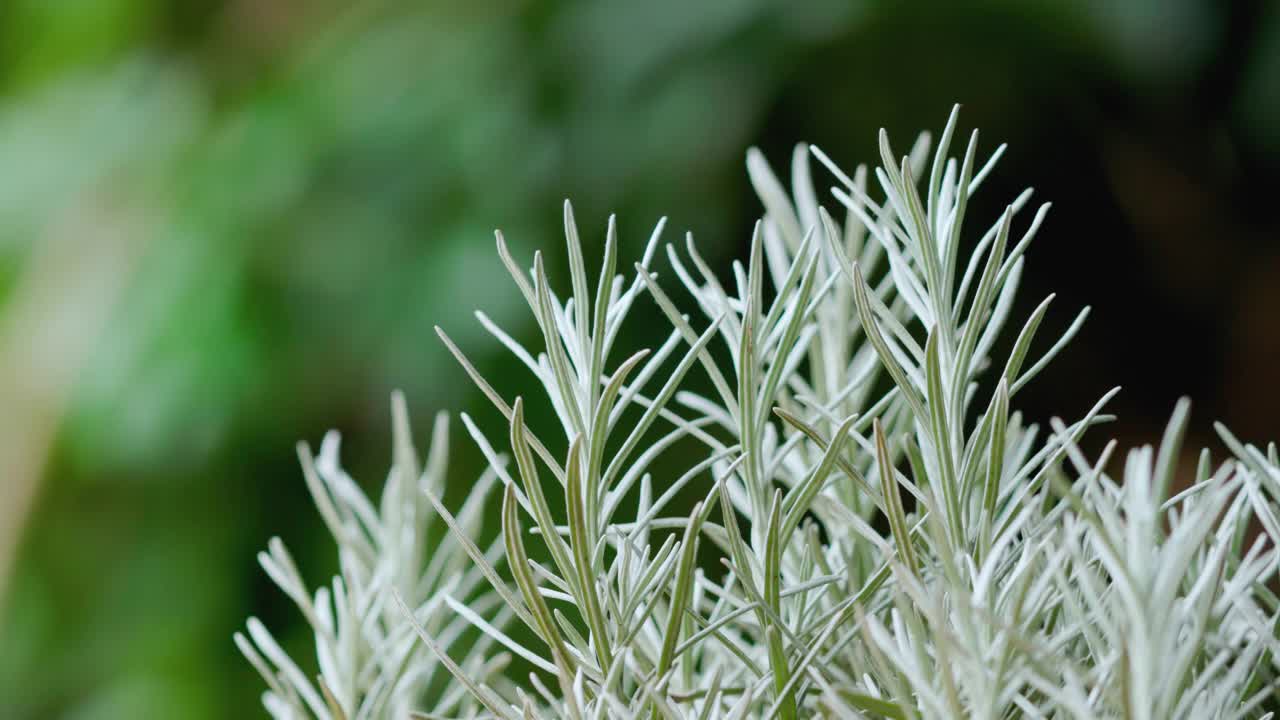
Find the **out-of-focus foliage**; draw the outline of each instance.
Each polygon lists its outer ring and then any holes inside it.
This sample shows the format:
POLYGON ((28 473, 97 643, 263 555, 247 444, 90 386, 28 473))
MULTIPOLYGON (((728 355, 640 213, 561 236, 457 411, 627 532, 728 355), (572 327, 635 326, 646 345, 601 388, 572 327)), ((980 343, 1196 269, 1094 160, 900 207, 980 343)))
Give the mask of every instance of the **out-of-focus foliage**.
MULTIPOLYGON (((271 532, 287 536, 308 579, 328 576, 317 520, 302 494, 290 447, 335 424, 345 430, 352 475, 375 478, 390 433, 382 411, 390 388, 403 387, 416 414, 477 404, 430 329, 440 323, 467 347, 472 306, 514 330, 524 321, 508 283, 493 284, 492 228, 500 225, 519 255, 558 246, 559 200, 573 197, 587 242, 599 242, 606 212, 618 211, 624 255, 633 257, 659 214, 669 214, 675 233, 691 227, 713 260, 736 255, 757 210, 740 170, 747 144, 784 147, 797 138, 819 141, 836 156, 867 157, 877 124, 913 131, 960 101, 972 122, 1021 148, 1009 176, 1045 185, 1067 218, 1040 242, 1066 276, 1080 242, 1108 248, 1107 226, 1127 229, 1123 254, 1090 281, 1103 286, 1124 268, 1154 266, 1153 292, 1196 294, 1185 268, 1246 276, 1239 295, 1193 306, 1186 314, 1230 328, 1204 342, 1220 352, 1186 350, 1192 375, 1259 372, 1280 349, 1242 344, 1265 320, 1225 308, 1262 305, 1277 267, 1264 191, 1280 172, 1280 11, 1261 2, 981 2, 962 9, 825 1, 800 5, 769 0, 589 4, 300 0, 11 0, 0 5, 0 380, 0 467, 0 528, 26 511, 10 490, 30 486, 35 494, 7 590, 0 627, 0 715, 13 718, 238 717, 258 712, 258 685, 228 639, 243 616, 256 613, 296 646, 307 638, 249 560, 271 532), (38 291, 30 277, 92 277, 95 269, 112 277, 100 295, 38 291), (101 319, 75 329, 84 342, 44 344, 41 313, 101 319), (6 463, 12 457, 40 458, 24 476, 6 463), (40 357, 44 348, 79 348, 75 357, 40 357)), ((1142 339, 1118 324, 1084 337, 1062 372, 1086 378, 1112 342, 1142 339)), ((1226 380, 1197 389, 1220 399, 1198 404, 1207 414, 1268 406, 1226 380)), ((478 476, 479 458, 462 451, 454 462, 457 478, 478 476)), ((501 374, 502 358, 480 356, 487 376, 501 374)), ((1161 395, 1146 417, 1159 417, 1169 403, 1161 395)))

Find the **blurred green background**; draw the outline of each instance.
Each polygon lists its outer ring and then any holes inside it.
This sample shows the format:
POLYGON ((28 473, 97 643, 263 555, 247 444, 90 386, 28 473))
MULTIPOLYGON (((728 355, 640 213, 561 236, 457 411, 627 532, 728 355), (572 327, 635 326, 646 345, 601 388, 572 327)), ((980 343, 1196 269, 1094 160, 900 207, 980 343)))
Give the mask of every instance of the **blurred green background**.
MULTIPOLYGON (((288 603, 259 571, 253 556, 274 533, 288 541, 313 584, 334 570, 330 549, 295 466, 293 442, 341 428, 351 472, 376 491, 389 463, 389 391, 405 389, 422 438, 436 409, 468 410, 487 428, 501 427, 433 334, 438 323, 510 394, 523 382, 469 314, 477 306, 524 338, 531 329, 493 251, 492 229, 501 227, 521 259, 544 247, 554 270, 563 266, 559 202, 572 197, 589 248, 597 250, 609 212, 618 212, 624 251, 636 254, 659 216, 670 216, 669 239, 692 229, 705 253, 722 261, 740 254, 759 209, 744 175, 744 149, 757 143, 783 173, 795 141, 817 142, 846 166, 875 159, 875 130, 885 125, 903 148, 918 129, 939 129, 952 103, 963 102, 962 126, 982 128, 986 152, 1003 140, 1013 147, 971 216, 987 223, 1026 184, 1056 204, 1029 263, 1022 303, 1060 293, 1047 322, 1061 328, 1084 303, 1096 309, 1076 345, 1021 399, 1033 418, 1079 414, 1108 386, 1123 384, 1114 431, 1128 442, 1149 440, 1180 393, 1197 401, 1196 439, 1212 444, 1209 421, 1222 418, 1251 441, 1280 436, 1280 227, 1274 207, 1280 184, 1280 3, 1189 0, 894 3, 758 0, 561 3, 290 0, 3 0, 0 18, 0 718, 260 717, 260 682, 235 652, 230 634, 255 613, 306 654, 306 636, 288 603)), ((460 495, 481 464, 460 428, 454 433, 453 482, 460 495)))

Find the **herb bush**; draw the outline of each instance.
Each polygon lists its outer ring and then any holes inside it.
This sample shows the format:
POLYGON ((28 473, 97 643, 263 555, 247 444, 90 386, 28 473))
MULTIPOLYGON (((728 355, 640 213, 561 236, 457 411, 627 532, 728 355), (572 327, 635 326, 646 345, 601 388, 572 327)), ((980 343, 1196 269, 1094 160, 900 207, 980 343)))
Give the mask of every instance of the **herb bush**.
POLYGON ((1075 335, 1088 310, 1050 341, 1037 338, 1051 295, 1026 318, 1010 318, 1028 247, 1049 210, 1024 191, 980 234, 964 230, 969 199, 996 165, 1004 146, 980 160, 977 131, 961 143, 953 112, 935 147, 926 133, 901 157, 880 133, 881 167, 845 173, 816 148, 796 148, 789 194, 758 151, 747 154, 748 173, 767 213, 755 228, 746 265, 734 263, 729 284, 703 260, 692 238, 664 246, 660 222, 637 263, 626 265, 611 220, 594 291, 571 208, 564 205, 570 279, 558 295, 538 253, 527 271, 498 237, 498 254, 541 329, 542 347, 525 348, 480 313, 479 322, 536 378, 527 401, 549 404, 559 424, 527 425, 525 397, 502 398, 442 330, 440 338, 510 426, 507 438, 489 438, 464 414, 461 423, 490 463, 460 508, 445 507, 448 423, 438 417, 425 466, 413 448, 403 397, 393 397, 394 462, 377 505, 341 470, 338 435, 326 436, 318 454, 299 445, 304 478, 337 544, 340 574, 313 592, 279 539, 272 539, 260 563, 314 628, 317 677, 301 669, 255 618, 234 640, 267 682, 264 705, 277 718, 1069 718, 1269 718, 1277 681, 1277 553, 1280 458, 1217 429, 1233 456, 1217 465, 1204 450, 1190 483, 1174 483, 1189 406, 1178 402, 1159 447, 1138 447, 1113 464, 1114 440, 1094 459, 1079 449, 1081 436, 1106 420, 1107 393, 1082 418, 1036 427, 1015 410, 1019 393, 1075 335), (655 302, 672 327, 664 343, 624 355, 614 342, 637 302, 655 302), (699 446, 700 460, 677 475, 653 464, 676 444, 699 446), (817 198, 810 157, 831 172, 838 219, 817 198), (484 540, 485 503, 501 494, 501 532, 484 540), (1008 357, 991 357, 1006 324, 1017 331, 1008 357), (675 510, 689 494, 700 498, 687 515, 675 510))

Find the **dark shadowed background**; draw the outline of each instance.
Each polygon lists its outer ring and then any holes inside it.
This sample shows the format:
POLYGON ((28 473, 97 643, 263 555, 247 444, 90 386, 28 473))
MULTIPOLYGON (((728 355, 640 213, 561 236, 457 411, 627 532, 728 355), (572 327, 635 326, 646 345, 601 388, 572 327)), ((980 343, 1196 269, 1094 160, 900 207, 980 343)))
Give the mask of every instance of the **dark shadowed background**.
MULTIPOLYGON (((273 533, 287 540, 313 584, 334 571, 330 548, 295 466, 294 442, 340 428, 351 473, 376 492, 389 465, 389 392, 405 389, 422 444, 433 412, 465 410, 501 434, 500 423, 433 334, 438 323, 511 395, 523 385, 516 368, 470 316, 477 306, 523 338, 533 329, 494 254, 492 229, 502 227, 519 258, 546 249, 553 272, 564 269, 559 202, 571 197, 594 264, 609 212, 617 212, 627 263, 663 214, 671 241, 692 229, 704 253, 721 262, 742 254, 759 209, 743 171, 746 147, 758 144, 782 173, 796 141, 815 142, 845 166, 876 160, 875 133, 883 125, 904 149, 919 129, 939 130, 954 102, 963 103, 962 128, 981 127, 983 155, 1004 141, 1012 148, 968 215, 984 228, 1025 185, 1055 206, 1031 253, 1016 317, 1057 291, 1045 327, 1063 328, 1083 304, 1095 310, 1076 343, 1019 398, 1032 418, 1077 417, 1109 386, 1123 385, 1112 430, 1126 445, 1153 439, 1179 394, 1194 398, 1193 443, 1214 445, 1210 422, 1219 418, 1253 442, 1280 437, 1280 214, 1280 3, 1201 0, 1113 0, 899 4, 753 0, 560 3, 285 0, 5 0, 0 7, 0 718, 259 717, 260 682, 234 650, 230 634, 256 613, 305 655, 305 629, 253 560, 273 533)), ((479 472, 480 457, 460 429, 454 432, 451 499, 479 472)))

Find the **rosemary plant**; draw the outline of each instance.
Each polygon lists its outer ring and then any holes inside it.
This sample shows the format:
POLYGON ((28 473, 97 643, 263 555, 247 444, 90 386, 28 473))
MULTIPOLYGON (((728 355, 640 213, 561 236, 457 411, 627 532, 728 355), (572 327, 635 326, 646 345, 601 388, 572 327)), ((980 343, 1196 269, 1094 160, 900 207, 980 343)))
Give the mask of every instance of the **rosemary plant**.
POLYGON ((1011 317, 1026 251, 1049 211, 1026 190, 976 233, 966 209, 1005 149, 980 159, 976 131, 961 143, 954 110, 935 146, 926 133, 902 156, 880 135, 880 167, 845 173, 817 148, 795 149, 789 193, 757 151, 748 153, 747 170, 766 212, 753 233, 749 258, 721 278, 692 241, 663 245, 660 221, 637 263, 621 262, 611 219, 594 284, 571 208, 564 206, 570 278, 558 295, 538 253, 527 270, 497 237, 498 255, 541 331, 539 347, 525 348, 481 313, 477 321, 534 376, 528 397, 503 398, 444 332, 439 336, 506 422, 505 438, 490 438, 465 414, 461 421, 491 465, 456 516, 440 503, 447 439, 440 419, 425 470, 418 469, 401 398, 395 398, 396 458, 378 510, 337 466, 337 435, 327 437, 317 458, 300 448, 305 478, 338 544, 341 575, 312 595, 278 539, 259 559, 315 629, 319 677, 311 680, 256 620, 235 641, 269 684, 264 704, 276 718, 659 718, 1265 718, 1277 698, 1280 601, 1273 592, 1280 555, 1280 458, 1219 431, 1234 456, 1216 467, 1206 451, 1188 488, 1173 484, 1189 407, 1179 402, 1160 446, 1132 449, 1113 479, 1114 441, 1092 460, 1077 446, 1082 434, 1106 420, 1107 393, 1080 419, 1037 428, 1015 411, 1017 397, 1082 326, 1087 310, 1049 340, 1038 337, 1051 295, 1026 318, 1011 317), (649 349, 615 348, 632 308, 641 300, 655 303, 672 325, 665 341, 649 349), (483 498, 493 484, 501 484, 501 536, 485 549, 478 544, 483 498), (696 462, 676 473, 656 462, 676 444, 696 448, 696 462), (811 157, 835 178, 830 211, 814 188, 811 157), (425 552, 425 527, 439 520, 449 528, 444 541, 425 552), (547 404, 557 422, 530 426, 526 405, 547 404), (992 355, 1006 325, 1017 331, 1008 356, 992 355))

